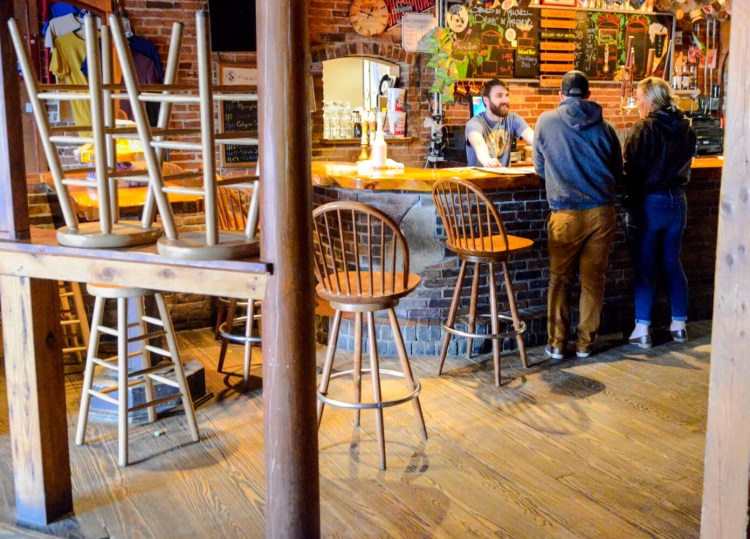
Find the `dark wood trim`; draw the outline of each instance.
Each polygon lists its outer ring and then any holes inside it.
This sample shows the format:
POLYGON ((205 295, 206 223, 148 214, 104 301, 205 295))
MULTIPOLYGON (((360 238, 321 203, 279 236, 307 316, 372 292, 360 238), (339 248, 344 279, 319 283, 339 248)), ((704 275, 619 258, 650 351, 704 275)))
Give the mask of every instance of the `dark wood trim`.
POLYGON ((29 218, 23 147, 23 130, 20 113, 21 102, 20 98, 16 56, 13 48, 7 23, 8 19, 14 16, 14 3, 9 1, 2 1, 0 5, 0 88, 4 89, 0 101, 0 239, 11 240, 20 240, 29 238, 29 218))
POLYGON ((274 266, 273 275, 269 278, 262 323, 266 485, 266 537, 313 538, 320 536, 320 513, 316 403, 316 371, 314 335, 314 287, 312 265, 311 200, 311 153, 309 127, 308 77, 310 72, 308 34, 308 3, 289 0, 262 0, 257 3, 258 44, 260 165, 262 212, 265 222, 261 227, 261 258, 274 266))
POLYGON ((729 55, 725 141, 725 162, 722 179, 716 264, 711 360, 701 534, 703 538, 746 537, 748 515, 748 469, 750 462, 750 422, 747 412, 750 407, 750 361, 747 357, 750 323, 748 316, 750 293, 750 256, 747 232, 750 226, 750 150, 747 125, 750 103, 746 88, 750 70, 747 60, 747 52, 750 48, 750 14, 745 3, 741 9, 735 8, 732 14, 730 50, 735 52, 729 55))

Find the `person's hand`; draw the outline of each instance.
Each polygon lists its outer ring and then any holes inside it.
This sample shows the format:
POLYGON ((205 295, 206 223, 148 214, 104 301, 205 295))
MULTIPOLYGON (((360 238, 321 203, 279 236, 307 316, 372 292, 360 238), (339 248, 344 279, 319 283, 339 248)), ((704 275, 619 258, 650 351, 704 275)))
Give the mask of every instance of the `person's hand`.
POLYGON ((496 168, 501 166, 500 163, 497 158, 491 158, 483 165, 486 167, 492 168, 496 168))

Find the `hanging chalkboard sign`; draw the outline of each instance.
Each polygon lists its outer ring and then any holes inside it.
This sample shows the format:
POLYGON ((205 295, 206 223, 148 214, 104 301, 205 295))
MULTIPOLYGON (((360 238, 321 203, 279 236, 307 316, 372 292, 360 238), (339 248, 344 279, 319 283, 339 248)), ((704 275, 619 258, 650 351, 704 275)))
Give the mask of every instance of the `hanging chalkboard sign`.
POLYGON ((603 10, 593 10, 531 5, 529 0, 505 0, 492 3, 469 1, 464 3, 469 21, 465 28, 458 32, 453 32, 450 56, 460 78, 538 78, 543 81, 556 80, 573 68, 584 72, 593 80, 612 81, 625 63, 627 43, 632 42, 634 51, 634 75, 637 80, 650 75, 662 77, 670 70, 670 39, 674 32, 674 18, 672 14, 603 10))
MULTIPOLYGON (((248 132, 249 137, 258 138, 258 101, 221 101, 220 106, 220 129, 224 132, 248 132)), ((258 162, 258 145, 245 145, 229 144, 221 146, 221 167, 246 167, 258 162)), ((248 66, 232 65, 220 65, 220 80, 223 85, 242 85, 253 84, 256 79, 256 69, 248 66)))

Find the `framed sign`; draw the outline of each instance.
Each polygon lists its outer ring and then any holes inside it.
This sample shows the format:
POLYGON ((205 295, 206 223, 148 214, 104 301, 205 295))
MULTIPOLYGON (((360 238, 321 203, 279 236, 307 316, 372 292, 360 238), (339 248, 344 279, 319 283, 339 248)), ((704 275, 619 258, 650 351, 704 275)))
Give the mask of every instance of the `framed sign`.
POLYGON ((415 52, 428 52, 428 45, 421 40, 432 30, 437 27, 437 18, 431 13, 406 13, 402 19, 402 46, 406 51, 415 52))
MULTIPOLYGON (((221 101, 219 111, 220 128, 222 132, 243 131, 249 132, 250 136, 258 137, 258 101, 221 101)), ((258 159, 258 145, 237 145, 228 144, 221 146, 220 151, 221 167, 228 168, 233 167, 242 168, 254 165, 258 159)), ((219 64, 219 80, 221 85, 234 85, 257 86, 257 69, 251 66, 243 64, 219 64)))

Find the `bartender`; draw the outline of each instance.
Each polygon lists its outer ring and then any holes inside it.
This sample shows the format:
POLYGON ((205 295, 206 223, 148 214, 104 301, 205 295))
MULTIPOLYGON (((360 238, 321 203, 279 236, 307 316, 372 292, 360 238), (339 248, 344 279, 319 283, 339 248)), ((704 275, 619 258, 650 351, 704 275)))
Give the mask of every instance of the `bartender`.
POLYGON ((511 143, 516 136, 522 138, 529 144, 533 144, 534 131, 520 115, 510 111, 509 90, 506 82, 495 78, 484 83, 481 92, 482 99, 486 110, 470 119, 466 126, 465 135, 467 142, 466 149, 468 166, 499 167, 507 167, 510 163, 511 143))

